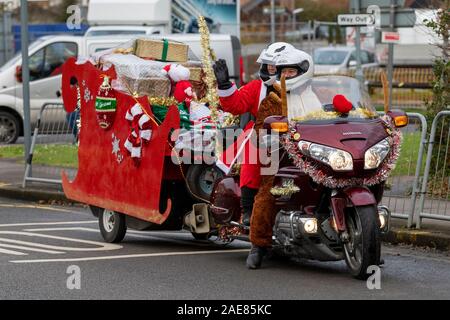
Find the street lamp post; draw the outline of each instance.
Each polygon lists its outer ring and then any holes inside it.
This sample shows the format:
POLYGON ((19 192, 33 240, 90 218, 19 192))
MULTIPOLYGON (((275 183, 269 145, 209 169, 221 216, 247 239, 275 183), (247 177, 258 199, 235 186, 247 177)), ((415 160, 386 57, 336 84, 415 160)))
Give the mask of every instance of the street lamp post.
MULTIPOLYGON (((292 21, 293 22, 292 29, 293 34, 295 35, 296 27, 296 14, 300 13, 304 11, 304 8, 297 8, 292 11, 293 18, 292 21)), ((300 31, 300 47, 302 47, 302 36, 300 31)))
POLYGON ((30 114, 30 102, 29 79, 28 49, 28 5, 27 0, 21 0, 20 14, 21 20, 21 43, 22 65, 22 92, 24 119, 24 145, 25 167, 29 161, 28 156, 30 150, 31 142, 30 114))
POLYGON ((275 27, 275 22, 276 24, 275 17, 275 0, 271 0, 271 35, 271 43, 274 43, 276 38, 275 33, 276 32, 275 27))

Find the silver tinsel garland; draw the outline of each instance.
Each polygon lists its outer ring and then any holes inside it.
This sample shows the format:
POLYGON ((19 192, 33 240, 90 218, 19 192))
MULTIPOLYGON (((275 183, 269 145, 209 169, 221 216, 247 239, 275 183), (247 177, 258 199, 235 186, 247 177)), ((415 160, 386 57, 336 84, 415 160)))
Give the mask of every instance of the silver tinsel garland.
MULTIPOLYGON (((301 171, 309 175, 315 183, 320 184, 332 189, 339 188, 343 188, 348 186, 361 185, 372 186, 387 180, 391 172, 395 168, 395 164, 400 155, 402 138, 402 134, 393 124, 391 119, 387 116, 382 116, 382 120, 390 137, 390 142, 391 148, 388 154, 375 173, 369 177, 363 178, 336 178, 327 174, 324 170, 313 161, 304 156, 300 151, 290 134, 287 134, 282 137, 281 142, 283 146, 294 163, 301 171)), ((295 128, 292 123, 291 128, 295 128)))

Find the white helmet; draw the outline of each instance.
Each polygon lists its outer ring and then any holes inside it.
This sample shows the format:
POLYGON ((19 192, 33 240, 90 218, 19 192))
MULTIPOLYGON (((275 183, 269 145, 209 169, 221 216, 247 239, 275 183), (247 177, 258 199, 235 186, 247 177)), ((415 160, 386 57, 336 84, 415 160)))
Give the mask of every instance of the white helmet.
POLYGON ((281 74, 282 69, 286 67, 294 68, 298 70, 297 76, 286 78, 286 88, 288 91, 293 89, 305 83, 305 82, 313 77, 314 71, 313 59, 309 54, 301 50, 295 48, 292 50, 286 50, 278 57, 276 65, 277 67, 277 80, 280 80, 281 74))
POLYGON ((267 85, 272 85, 276 80, 276 75, 272 75, 268 73, 267 65, 276 65, 276 60, 285 50, 290 49, 295 49, 291 44, 283 42, 275 42, 263 50, 257 60, 257 63, 261 64, 259 74, 262 81, 267 85))

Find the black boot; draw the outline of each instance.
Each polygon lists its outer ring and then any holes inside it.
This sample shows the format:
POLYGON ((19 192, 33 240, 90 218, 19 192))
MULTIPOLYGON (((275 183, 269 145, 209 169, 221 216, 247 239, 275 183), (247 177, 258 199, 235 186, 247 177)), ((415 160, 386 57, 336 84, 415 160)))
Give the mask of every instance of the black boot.
POLYGON ((267 248, 254 245, 252 245, 252 247, 247 258, 246 263, 247 267, 250 269, 256 269, 260 268, 263 258, 266 254, 267 252, 267 248))
POLYGON ((246 211, 245 213, 245 210, 243 216, 242 220, 242 224, 248 227, 250 226, 251 212, 246 211))
POLYGON ((243 211, 243 215, 242 222, 245 226, 250 226, 250 221, 253 208, 254 199, 259 189, 255 189, 247 187, 242 187, 241 190, 241 203, 243 211))

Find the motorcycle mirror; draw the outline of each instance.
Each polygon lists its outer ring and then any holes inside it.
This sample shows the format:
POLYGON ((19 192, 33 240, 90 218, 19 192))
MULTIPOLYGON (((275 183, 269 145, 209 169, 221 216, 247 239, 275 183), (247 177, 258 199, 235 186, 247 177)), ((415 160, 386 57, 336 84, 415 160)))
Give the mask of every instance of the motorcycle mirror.
POLYGON ((388 111, 386 114, 392 119, 396 127, 399 128, 404 127, 408 125, 409 121, 407 114, 404 111, 400 110, 391 110, 393 111, 388 111))
POLYGON ((270 131, 271 130, 281 133, 284 133, 288 131, 288 122, 287 117, 283 116, 270 116, 265 119, 264 123, 263 128, 270 131))

